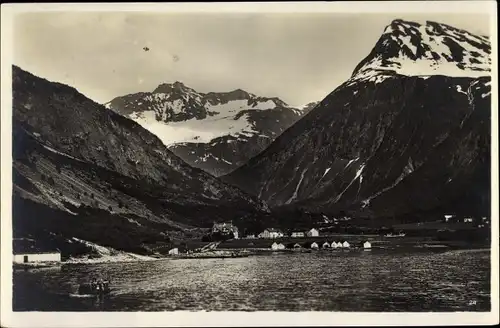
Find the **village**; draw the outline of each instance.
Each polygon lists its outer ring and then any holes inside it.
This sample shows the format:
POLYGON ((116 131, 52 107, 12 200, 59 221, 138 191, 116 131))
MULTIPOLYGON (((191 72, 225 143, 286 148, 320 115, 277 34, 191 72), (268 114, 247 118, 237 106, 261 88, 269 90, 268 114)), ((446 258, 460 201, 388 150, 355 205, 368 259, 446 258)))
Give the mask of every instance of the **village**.
MULTIPOLYGON (((316 250, 369 250, 376 249, 390 240, 398 244, 413 243, 434 238, 422 236, 422 231, 427 234, 431 230, 438 234, 454 233, 458 231, 472 231, 489 229, 490 221, 488 217, 464 217, 453 215, 444 215, 442 220, 426 223, 401 224, 396 225, 397 229, 381 230, 387 232, 376 234, 348 234, 330 233, 324 226, 305 229, 291 229, 287 231, 276 228, 266 228, 258 234, 247 234, 241 237, 239 228, 232 222, 214 222, 208 234, 200 240, 187 240, 160 246, 165 251, 153 251, 151 256, 155 258, 211 258, 240 257, 271 252, 308 252, 316 250)), ((15 266, 41 266, 65 263, 65 258, 62 251, 52 247, 28 246, 25 240, 18 240, 14 239, 13 262, 15 266)), ((98 258, 109 253, 104 246, 93 245, 94 254, 87 259, 98 258)), ((141 259, 139 255, 133 255, 122 257, 128 259, 141 259)), ((342 221, 349 221, 351 218, 343 218, 342 221)))

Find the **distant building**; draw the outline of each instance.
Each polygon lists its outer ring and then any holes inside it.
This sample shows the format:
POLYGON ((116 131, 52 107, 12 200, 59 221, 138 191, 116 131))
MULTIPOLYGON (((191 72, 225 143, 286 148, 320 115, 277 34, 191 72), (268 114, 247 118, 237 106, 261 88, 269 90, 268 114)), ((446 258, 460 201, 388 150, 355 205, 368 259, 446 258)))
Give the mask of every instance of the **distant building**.
POLYGON ((262 233, 260 233, 258 237, 260 238, 267 239, 271 239, 282 238, 284 235, 280 230, 272 228, 267 228, 269 229, 265 229, 262 233))
POLYGON ((342 245, 343 248, 349 248, 350 246, 350 244, 346 241, 344 241, 344 243, 342 245))
POLYGON ((463 219, 464 224, 465 223, 469 223, 473 222, 473 218, 469 217, 467 217, 463 219))
POLYGON ((37 245, 31 240, 18 239, 14 239, 13 246, 13 263, 29 263, 52 262, 61 262, 61 253, 59 249, 37 245))
POLYGON ((319 235, 319 231, 317 229, 313 228, 308 231, 307 231, 306 235, 309 237, 318 237, 319 235))
POLYGON ((179 254, 179 250, 178 248, 174 248, 168 251, 169 256, 170 255, 177 255, 179 254))
POLYGON ((319 235, 319 231, 317 229, 313 228, 311 229, 307 232, 307 236, 310 237, 318 237, 319 235))
POLYGON ((371 243, 368 241, 367 241, 363 244, 363 248, 366 249, 371 249, 371 243))
POLYGON ((455 216, 453 215, 444 215, 445 221, 445 222, 449 222, 453 220, 455 216))
POLYGON ((340 245, 339 247, 339 244, 337 242, 333 241, 331 245, 331 248, 337 248, 342 246, 340 245))
POLYGON ((317 243, 315 242, 313 242, 310 247, 312 249, 318 249, 319 247, 317 243))
POLYGON ((282 243, 278 243, 274 242, 271 246, 271 249, 276 250, 282 250, 286 248, 282 243))
POLYGON ((324 244, 323 242, 322 248, 330 248, 330 245, 326 240, 324 244))
POLYGON ((301 248, 303 247, 299 244, 298 243, 294 244, 293 248, 301 248))
POLYGON ((248 235, 243 238, 247 239, 256 239, 256 237, 253 233, 252 235, 248 235))
POLYGON ((233 233, 234 239, 239 239, 239 231, 237 227, 230 222, 231 223, 215 223, 214 221, 214 224, 212 228, 212 233, 217 233, 217 232, 223 235, 227 235, 231 233, 233 233))
POLYGON ((301 238, 305 237, 305 233, 303 232, 292 232, 291 237, 300 238, 301 238))

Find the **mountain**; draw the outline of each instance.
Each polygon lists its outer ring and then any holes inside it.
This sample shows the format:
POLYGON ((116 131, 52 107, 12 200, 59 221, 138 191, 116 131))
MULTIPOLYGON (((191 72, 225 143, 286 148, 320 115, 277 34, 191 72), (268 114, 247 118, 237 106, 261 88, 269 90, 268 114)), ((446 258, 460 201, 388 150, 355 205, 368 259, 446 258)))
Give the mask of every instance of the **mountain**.
POLYGON ((398 217, 449 213, 488 214, 490 206, 490 122, 491 117, 490 88, 491 47, 488 39, 444 24, 429 22, 422 24, 395 19, 385 30, 371 52, 357 66, 348 80, 333 91, 306 115, 281 135, 265 150, 238 169, 221 178, 259 197, 273 207, 295 206, 310 211, 336 214, 345 213, 365 218, 398 217))
POLYGON ((200 170, 191 167, 171 152, 158 138, 135 122, 111 111, 87 98, 71 87, 42 79, 13 66, 13 161, 14 225, 15 237, 58 235, 65 240, 73 237, 121 249, 129 245, 135 249, 146 243, 185 234, 197 233, 199 227, 210 227, 214 220, 239 220, 248 215, 266 209, 256 199, 200 170))
POLYGON ((291 107, 278 98, 260 97, 240 89, 229 92, 218 93, 214 92, 200 93, 180 82, 169 84, 161 84, 152 92, 141 92, 116 98, 105 104, 106 107, 135 121, 148 130, 158 136, 169 149, 189 164, 217 176, 229 173, 266 148, 273 140, 302 116, 303 112, 291 107))

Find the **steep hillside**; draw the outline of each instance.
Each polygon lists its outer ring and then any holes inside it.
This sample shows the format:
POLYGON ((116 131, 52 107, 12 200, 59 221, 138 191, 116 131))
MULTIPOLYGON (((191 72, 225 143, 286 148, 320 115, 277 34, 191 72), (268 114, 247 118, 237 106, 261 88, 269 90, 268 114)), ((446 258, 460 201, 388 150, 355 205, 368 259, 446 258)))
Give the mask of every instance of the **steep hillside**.
POLYGON ((13 67, 13 163, 15 204, 23 204, 14 209, 14 226, 24 231, 29 230, 33 233, 42 230, 49 232, 58 231, 68 237, 74 237, 98 243, 121 238, 116 236, 106 239, 105 234, 115 225, 122 236, 146 229, 149 235, 195 233, 198 227, 207 227, 217 220, 238 220, 263 208, 256 200, 234 187, 225 184, 205 172, 191 167, 169 151, 158 138, 136 123, 113 112, 83 96, 71 87, 39 78, 17 67, 13 67))
POLYGON ((303 112, 289 106, 280 99, 256 96, 240 89, 229 92, 220 92, 201 93, 178 82, 171 84, 161 84, 152 92, 143 92, 115 98, 104 106, 132 119, 156 135, 178 156, 191 165, 217 176, 228 173, 243 164, 250 158, 265 149, 273 140, 302 116, 303 112))
POLYGON ((370 54, 356 67, 351 78, 336 89, 308 114, 279 137, 264 151, 237 170, 222 178, 267 201, 272 206, 296 205, 315 211, 338 213, 342 211, 365 217, 388 217, 428 211, 433 212, 489 213, 490 191, 490 45, 488 39, 442 24, 428 22, 424 25, 395 19, 385 30, 370 54))

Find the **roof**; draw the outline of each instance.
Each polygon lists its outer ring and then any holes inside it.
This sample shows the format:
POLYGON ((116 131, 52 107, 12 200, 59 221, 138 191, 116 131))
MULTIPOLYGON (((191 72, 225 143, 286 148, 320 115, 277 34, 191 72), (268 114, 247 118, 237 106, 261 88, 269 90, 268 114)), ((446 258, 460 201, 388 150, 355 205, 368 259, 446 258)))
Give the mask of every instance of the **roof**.
POLYGON ((267 231, 266 230, 270 232, 281 232, 281 230, 273 228, 267 228, 263 231, 267 231))
POLYGON ((238 231, 238 228, 234 225, 231 223, 214 223, 214 228, 226 228, 231 229, 237 231, 238 231))
POLYGON ((22 254, 45 253, 57 253, 61 251, 54 246, 50 245, 46 245, 36 241, 32 239, 22 238, 17 239, 13 239, 13 254, 22 254))

